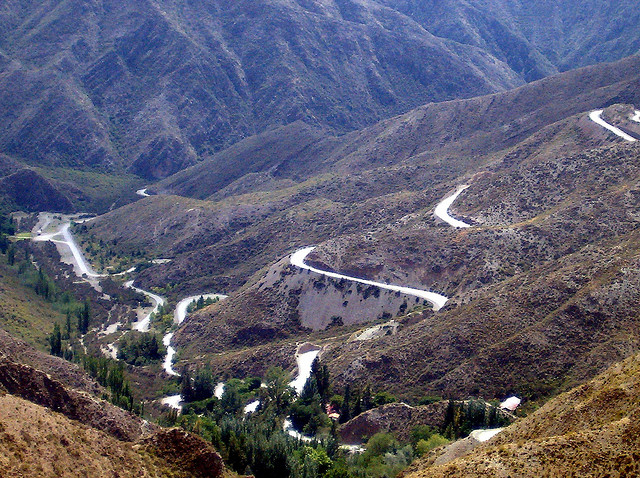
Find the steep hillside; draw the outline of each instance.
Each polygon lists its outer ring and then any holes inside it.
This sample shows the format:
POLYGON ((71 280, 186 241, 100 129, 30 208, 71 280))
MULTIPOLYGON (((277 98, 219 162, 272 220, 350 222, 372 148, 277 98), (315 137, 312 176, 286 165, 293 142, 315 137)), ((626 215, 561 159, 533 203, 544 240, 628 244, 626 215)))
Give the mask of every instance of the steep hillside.
POLYGON ((216 0, 185 4, 163 1, 126 2, 106 0, 91 3, 72 1, 57 3, 49 0, 27 5, 13 4, 1 13, 5 30, 0 46, 4 55, 0 73, 0 104, 7 113, 0 129, 0 146, 5 152, 45 165, 110 168, 125 166, 148 178, 164 177, 246 136, 298 120, 327 125, 342 131, 360 127, 428 101, 471 96, 505 89, 523 82, 508 66, 478 48, 435 37, 407 17, 373 2, 361 3, 355 13, 341 3, 312 2, 304 7, 293 0, 222 3, 216 0))
MULTIPOLYGON (((41 296, 37 295, 33 289, 23 284, 16 271, 5 264, 0 264, 0 313, 1 327, 17 337, 21 338, 35 346, 39 349, 44 350, 48 348, 47 336, 53 328, 53 324, 57 322, 60 324, 64 323, 65 317, 61 312, 52 309, 51 304, 46 302, 41 296)), ((0 257, 0 261, 4 262, 4 257, 0 257)))
POLYGON ((0 12, 0 108, 3 113, 0 129, 0 150, 30 164, 120 172, 125 168, 148 179, 164 178, 246 137, 298 121, 343 132, 357 129, 428 102, 475 96, 504 90, 569 68, 618 59, 638 51, 637 10, 632 0, 621 2, 594 0, 574 6, 572 2, 556 1, 534 6, 518 2, 461 0, 414 2, 396 0, 256 1, 223 2, 212 0, 184 4, 165 0, 99 0, 94 2, 41 0, 33 3, 13 2, 0 12))
POLYGON ((578 3, 568 0, 558 0, 542 2, 517 2, 501 0, 429 0, 417 2, 409 2, 398 0, 380 0, 385 4, 397 9, 418 22, 433 34, 484 49, 505 62, 529 82, 558 71, 564 71, 594 63, 611 60, 617 54, 623 57, 637 53, 640 48, 640 38, 635 27, 638 21, 637 5, 632 0, 618 1, 589 0, 578 3))
POLYGON ((1 336, 3 346, 0 352, 0 427, 0 446, 3 450, 0 466, 3 476, 38 476, 42 475, 75 476, 97 472, 101 477, 106 471, 129 476, 133 471, 142 475, 200 477, 230 477, 236 475, 227 471, 221 458, 211 446, 200 438, 178 429, 163 429, 95 396, 105 391, 74 365, 60 359, 35 353, 3 332, 1 336), (49 371, 56 378, 32 366, 18 362, 26 360, 49 371))
MULTIPOLYGON (((394 284, 434 288, 453 298, 441 312, 422 312, 422 321, 409 316, 396 336, 375 340, 334 345, 325 356, 340 383, 370 380, 386 385, 399 394, 437 393, 459 397, 470 393, 493 397, 515 392, 534 400, 587 379, 608 365, 636 351, 638 332, 633 313, 637 309, 636 244, 638 236, 635 194, 639 182, 637 145, 620 142, 582 114, 550 126, 527 140, 475 177, 455 208, 475 224, 472 229, 459 232, 432 219, 432 205, 418 207, 400 221, 362 233, 339 236, 321 245, 308 259, 319 268, 394 284)), ((276 265, 223 304, 194 315, 175 337, 189 355, 202 351, 249 346, 300 334, 300 327, 316 328, 321 317, 321 329, 335 316, 344 324, 374 319, 387 312, 393 315, 412 309, 417 303, 380 293, 386 308, 376 308, 378 297, 341 281, 323 279, 284 264, 276 265)))
POLYGON ((636 355, 622 362, 614 365, 605 372, 589 382, 555 398, 531 415, 517 422, 469 454, 448 463, 444 456, 435 452, 415 464, 401 476, 408 478, 469 476, 478 477, 510 476, 514 477, 537 476, 635 476, 640 470, 640 460, 637 453, 640 434, 638 427, 639 410, 636 397, 640 389, 640 356, 636 355))
MULTIPOLYGON (((633 103, 637 94, 634 87, 640 58, 635 56, 616 63, 576 70, 535 82, 508 92, 465 100, 428 104, 403 115, 383 121, 366 129, 336 138, 326 134, 318 139, 318 132, 299 126, 271 132, 268 136, 252 138, 218 154, 213 160, 204 162, 163 181, 154 186, 158 192, 218 200, 228 196, 280 189, 287 195, 298 193, 297 189, 289 189, 296 183, 299 189, 319 188, 316 183, 336 182, 336 177, 320 175, 332 172, 351 176, 368 170, 375 174, 376 188, 368 189, 365 181, 358 181, 358 189, 352 187, 346 191, 334 186, 333 193, 350 198, 358 191, 362 197, 384 194, 390 190, 384 183, 380 184, 380 176, 398 175, 397 171, 385 172, 388 167, 412 159, 411 167, 403 179, 407 189, 436 183, 448 174, 461 175, 478 161, 515 145, 546 126, 578 113, 616 103, 633 103), (302 181, 316 176, 317 180, 308 185, 302 181), (255 162, 260 169, 251 169, 255 162)), ((259 195, 256 199, 264 202, 265 196, 259 195)))
POLYGON ((282 258, 287 251, 356 231, 373 230, 414 212, 431 207, 455 184, 455 179, 509 155, 510 162, 535 154, 569 154, 599 145, 608 137, 586 119, 580 127, 585 133, 577 134, 567 127, 544 128, 575 114, 618 101, 634 103, 639 59, 634 57, 615 64, 593 67, 542 80, 511 92, 468 100, 431 104, 358 132, 338 138, 324 136, 316 140, 318 133, 299 125, 239 143, 216 157, 160 183, 155 189, 209 200, 202 202, 162 195, 149 197, 105 215, 88 225, 89 231, 106 240, 118 239, 120 246, 129 250, 148 249, 176 258, 172 263, 157 265, 141 274, 141 283, 163 287, 168 283, 197 291, 205 286, 228 292, 234 290, 259 269, 282 258), (262 163, 268 171, 244 174, 242 167, 246 158, 269 158, 262 163), (218 173, 222 164, 229 164, 226 174, 218 173))
POLYGON ((202 440, 186 434, 176 429, 160 433, 139 444, 118 440, 110 435, 41 406, 6 393, 0 393, 0 415, 5 417, 0 424, 0 472, 6 477, 41 476, 75 477, 80 476, 147 476, 170 477, 231 477, 238 476, 223 469, 220 457, 202 440), (181 448, 176 448, 176 443, 180 443, 181 448))
POLYGON ((0 178, 0 201, 7 201, 11 204, 21 209, 29 211, 34 211, 47 210, 57 212, 73 212, 73 206, 68 197, 44 178, 32 170, 24 168, 17 171, 4 177, 0 178))

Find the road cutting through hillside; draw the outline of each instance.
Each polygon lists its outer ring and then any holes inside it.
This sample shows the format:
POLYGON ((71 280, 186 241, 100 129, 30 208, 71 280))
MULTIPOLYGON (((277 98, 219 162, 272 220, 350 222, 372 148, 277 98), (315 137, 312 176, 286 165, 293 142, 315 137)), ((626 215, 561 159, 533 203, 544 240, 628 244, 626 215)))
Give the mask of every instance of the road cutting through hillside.
MULTIPOLYGON (((305 259, 317 246, 310 246, 301 249, 292 254, 290 258, 290 263, 295 266, 318 274, 337 279, 343 279, 351 281, 413 296, 421 298, 431 303, 435 312, 439 310, 448 302, 448 297, 434 292, 402 286, 388 284, 354 277, 341 274, 316 268, 305 263, 305 259)), ((472 226, 451 216, 448 211, 451 206, 461 193, 469 187, 468 185, 460 185, 452 195, 448 196, 435 206, 434 213, 436 216, 455 228, 468 228, 472 226)))
POLYGON ((640 124, 640 110, 635 110, 634 114, 630 116, 630 119, 635 122, 639 122, 640 124))
POLYGON ((449 299, 443 295, 434 292, 401 286, 382 283, 354 277, 323 270, 310 266, 304 262, 306 258, 316 247, 311 246, 299 250, 291 255, 290 261, 292 265, 318 274, 337 279, 343 279, 371 286, 379 287, 379 288, 414 296, 424 299, 431 303, 434 311, 439 311, 449 299))
POLYGON ((629 142, 637 142, 636 138, 631 136, 620 129, 610 124, 603 120, 601 116, 604 110, 600 109, 601 110, 596 110, 589 113, 589 117, 592 121, 601 126, 612 132, 621 138, 629 142))
POLYGON ((435 216, 441 219, 451 226, 455 228, 468 228, 472 226, 451 216, 448 211, 450 207, 462 192, 466 190, 470 186, 466 185, 461 185, 463 186, 459 186, 455 193, 447 197, 438 204, 434 210, 435 216))

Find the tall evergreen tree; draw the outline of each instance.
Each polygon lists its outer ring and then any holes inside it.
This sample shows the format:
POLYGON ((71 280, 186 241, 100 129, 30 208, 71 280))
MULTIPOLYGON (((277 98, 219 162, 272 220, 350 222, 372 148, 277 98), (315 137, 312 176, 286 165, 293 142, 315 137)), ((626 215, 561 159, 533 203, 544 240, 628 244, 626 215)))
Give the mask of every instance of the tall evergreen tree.
POLYGON ((63 338, 67 340, 69 340, 71 336, 71 311, 67 309, 66 315, 65 330, 63 338))
POLYGON ((340 411, 340 423, 346 423, 351 417, 350 409, 351 397, 351 393, 349 383, 345 387, 343 402, 343 405, 340 411))
POLYGON ((62 356, 62 341, 60 327, 58 323, 55 323, 53 331, 49 338, 50 347, 50 351, 51 355, 54 355, 60 357, 62 356))

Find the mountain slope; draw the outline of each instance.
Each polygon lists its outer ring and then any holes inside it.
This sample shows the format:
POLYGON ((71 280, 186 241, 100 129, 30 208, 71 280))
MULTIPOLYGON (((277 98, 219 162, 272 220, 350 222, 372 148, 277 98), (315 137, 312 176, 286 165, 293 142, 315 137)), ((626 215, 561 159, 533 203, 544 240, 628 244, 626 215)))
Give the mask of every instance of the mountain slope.
POLYGON ((639 409, 636 398, 639 388, 640 356, 636 355, 620 363, 616 364, 591 381, 553 399, 531 415, 515 423, 468 455, 447 463, 435 453, 414 464, 402 476, 410 478, 457 476, 484 477, 495 476, 600 476, 616 472, 620 476, 634 476, 640 469, 640 460, 637 454, 639 433, 638 426, 639 409))
MULTIPOLYGON (((589 119, 585 112, 548 125, 488 162, 454 181, 448 178, 437 185, 438 190, 377 197, 377 211, 394 211, 358 231, 351 223, 346 230, 334 229, 334 238, 321 244, 308 259, 316 267, 362 278, 419 288, 432 287, 453 298, 449 305, 435 314, 429 311, 404 318, 397 335, 369 342, 336 343, 323 355, 340 384, 371 381, 412 397, 433 393, 459 398, 471 393, 490 398, 516 392, 534 401, 580 382, 635 351, 638 332, 633 316, 637 303, 635 267, 638 259, 635 245, 638 235, 635 196, 638 180, 637 145, 623 142, 589 119), (456 184, 471 183, 455 207, 476 226, 460 233, 433 220, 432 207, 456 184)), ((259 274, 223 304, 194 315, 174 337, 179 346, 186 347, 184 358, 206 351, 253 346, 301 335, 301 327, 324 327, 333 316, 348 324, 401 312, 402 298, 385 297, 386 309, 376 309, 376 297, 336 281, 328 281, 287 266, 286 259, 259 274), (312 325, 307 319, 311 314, 317 321, 312 325), (353 300, 359 311, 351 310, 353 300)), ((634 95, 636 80, 597 90, 590 95, 634 95)), ((631 106, 606 108, 607 119, 620 115, 628 128, 631 106)), ((365 204, 374 204, 372 199, 356 206, 364 219, 365 204)), ((414 306, 410 302, 404 305, 405 312, 414 306)))
POLYGON ((84 473, 97 473, 101 475, 107 471, 128 476, 132 473, 157 476, 214 477, 237 476, 227 471, 222 459, 212 447, 202 439, 179 429, 163 429, 97 397, 98 393, 104 396, 106 391, 75 365, 61 359, 40 354, 1 331, 2 348, 0 355, 0 414, 3 418, 0 424, 0 466, 3 476, 38 476, 51 473, 57 476, 77 476, 84 473))
POLYGON ((12 5, 2 13, 2 22, 9 26, 0 44, 4 59, 0 75, 0 104, 6 113, 0 133, 0 147, 8 153, 38 164, 109 168, 127 167, 148 178, 164 177, 243 137, 298 120, 332 127, 341 131, 354 129, 428 101, 475 95, 506 89, 522 82, 507 66, 480 49, 435 37, 405 16, 372 2, 364 4, 356 20, 335 5, 316 2, 308 9, 291 0, 223 3, 213 0, 183 5, 167 1, 142 0, 136 3, 107 0, 88 3, 71 0, 59 3, 48 0, 28 5, 12 5))
POLYGON ((457 0, 409 2, 394 0, 381 0, 387 5, 400 11, 418 22, 435 35, 482 48, 505 62, 529 82, 551 74, 614 59, 616 54, 620 58, 637 53, 640 48, 640 37, 635 26, 638 21, 637 5, 632 0, 616 1, 591 0, 577 3, 567 0, 557 0, 542 2, 519 2, 500 0, 457 0))
MULTIPOLYGON (((515 159, 536 153, 545 155, 546 131, 540 137, 531 136, 565 117, 615 102, 633 103, 637 94, 634 89, 640 59, 633 57, 618 63, 587 68, 543 80, 497 95, 428 105, 362 130, 337 138, 297 124, 243 141, 210 160, 180 173, 154 186, 157 191, 208 199, 204 202, 162 195, 149 197, 100 217, 88 229, 105 240, 119 239, 121 247, 131 250, 150 248, 176 258, 171 264, 158 265, 142 273, 140 281, 162 287, 169 283, 197 291, 207 285, 229 293, 262 267, 280 259, 286 252, 354 231, 371 230, 432 205, 454 185, 453 180, 469 171, 482 171, 483 164, 501 160, 522 141, 523 146, 513 154, 515 159), (529 144, 524 141, 529 137, 536 138, 529 144)), ((557 131, 558 154, 567 154, 596 146, 607 139, 605 134, 587 121, 584 134, 557 131)))
POLYGON ((28 164, 121 172, 125 168, 148 179, 164 178, 246 137, 301 120, 313 126, 329 127, 340 133, 357 129, 428 102, 475 96, 507 89, 563 70, 597 62, 616 60, 638 51, 637 10, 632 0, 621 2, 592 0, 574 8, 573 2, 559 0, 532 5, 519 2, 462 0, 411 2, 397 0, 257 1, 222 2, 213 0, 183 4, 165 0, 98 0, 93 2, 41 0, 37 2, 11 2, 0 14, 3 34, 0 38, 0 150, 28 164))

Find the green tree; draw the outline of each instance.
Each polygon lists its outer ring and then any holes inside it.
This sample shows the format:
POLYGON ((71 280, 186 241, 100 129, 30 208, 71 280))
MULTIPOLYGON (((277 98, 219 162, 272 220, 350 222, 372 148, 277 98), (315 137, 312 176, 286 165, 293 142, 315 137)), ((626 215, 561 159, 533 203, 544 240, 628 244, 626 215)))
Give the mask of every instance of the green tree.
POLYGON ((82 309, 78 310, 77 314, 78 322, 78 331, 82 334, 86 334, 89 328, 91 313, 90 304, 88 299, 85 299, 82 309))
POLYGON ((65 331, 63 337, 64 339, 69 340, 71 336, 71 311, 67 310, 66 314, 65 331))
POLYGON ((264 378, 266 396, 263 398, 265 408, 272 406, 276 415, 284 414, 293 400, 295 392, 289 385, 289 377, 286 371, 279 367, 270 367, 267 371, 264 378))
POLYGON ((15 263, 15 249, 12 245, 8 247, 7 252, 7 263, 12 267, 15 263))
POLYGON ((367 384, 364 389, 362 395, 361 402, 362 406, 362 410, 365 411, 369 410, 374 407, 374 406, 371 393, 371 389, 369 384, 367 384))
POLYGON ((349 383, 345 387, 343 398, 343 404, 340 410, 340 423, 345 423, 351 419, 350 407, 351 399, 351 393, 349 383))
POLYGON ((182 373, 181 378, 181 394, 182 398, 185 402, 189 402, 194 401, 194 393, 192 380, 189 371, 185 369, 182 373))
POLYGON ((54 355, 60 357, 62 356, 62 341, 60 327, 58 323, 55 323, 53 331, 49 338, 50 347, 50 351, 51 355, 54 355))
POLYGON ((421 456, 435 448, 449 443, 449 440, 448 440, 439 434, 434 434, 427 439, 421 439, 416 443, 415 450, 417 455, 421 456))

